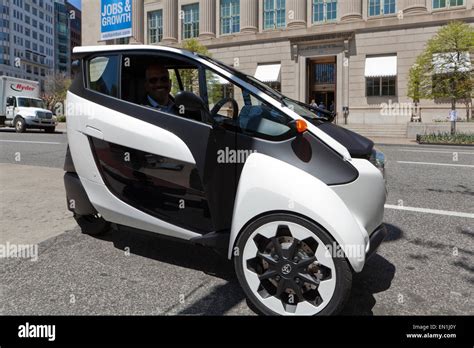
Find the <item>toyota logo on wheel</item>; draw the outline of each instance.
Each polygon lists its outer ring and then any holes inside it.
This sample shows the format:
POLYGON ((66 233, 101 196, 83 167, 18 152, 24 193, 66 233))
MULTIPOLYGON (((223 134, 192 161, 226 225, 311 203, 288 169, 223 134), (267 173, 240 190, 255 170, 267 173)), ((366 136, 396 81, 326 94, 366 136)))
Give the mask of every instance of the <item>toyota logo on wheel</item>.
POLYGON ((292 269, 290 264, 285 264, 282 268, 282 272, 285 276, 286 275, 290 273, 292 269))

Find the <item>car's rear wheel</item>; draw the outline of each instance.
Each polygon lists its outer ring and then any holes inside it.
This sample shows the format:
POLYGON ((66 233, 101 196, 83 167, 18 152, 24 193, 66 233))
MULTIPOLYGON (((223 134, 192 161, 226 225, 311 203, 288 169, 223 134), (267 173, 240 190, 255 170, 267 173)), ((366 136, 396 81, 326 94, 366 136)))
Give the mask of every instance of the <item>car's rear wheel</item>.
POLYGON ((110 228, 110 223, 105 220, 98 214, 94 215, 75 215, 74 217, 76 221, 80 227, 82 231, 82 233, 94 236, 104 235, 110 228))
POLYGON ((340 253, 335 253, 332 249, 336 244, 329 234, 317 225, 303 218, 287 214, 272 214, 260 218, 248 225, 242 232, 237 241, 234 253, 234 264, 239 281, 246 295, 259 312, 269 315, 327 315, 336 314, 344 307, 350 292, 352 280, 352 273, 347 261, 340 253))

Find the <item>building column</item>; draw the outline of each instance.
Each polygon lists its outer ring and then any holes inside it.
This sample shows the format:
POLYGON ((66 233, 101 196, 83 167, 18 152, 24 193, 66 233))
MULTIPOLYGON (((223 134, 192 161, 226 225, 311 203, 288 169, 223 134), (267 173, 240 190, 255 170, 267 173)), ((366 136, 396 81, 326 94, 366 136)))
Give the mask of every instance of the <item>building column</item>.
POLYGON ((414 13, 427 12, 426 0, 401 0, 401 2, 403 13, 410 13, 408 14, 414 13))
POLYGON ((216 16, 215 13, 216 5, 215 0, 200 0, 199 5, 199 37, 204 39, 215 38, 216 36, 216 24, 215 20, 216 16))
POLYGON ((132 36, 130 39, 130 43, 144 44, 144 35, 143 31, 144 23, 144 0, 134 0, 132 3, 132 36))
POLYGON ((340 15, 341 21, 346 21, 357 20, 362 19, 362 8, 363 8, 362 4, 362 0, 345 0, 339 2, 340 9, 341 13, 340 15))
POLYGON ((166 44, 172 44, 178 42, 178 23, 179 19, 178 12, 178 1, 174 0, 163 0, 163 37, 162 42, 166 44))
POLYGON ((241 5, 240 12, 241 10, 240 24, 242 33, 256 33, 258 30, 258 0, 241 0, 241 5))
POLYGON ((307 5, 305 0, 288 0, 288 9, 287 7, 288 15, 288 23, 287 28, 302 28, 306 27, 306 11, 307 5))

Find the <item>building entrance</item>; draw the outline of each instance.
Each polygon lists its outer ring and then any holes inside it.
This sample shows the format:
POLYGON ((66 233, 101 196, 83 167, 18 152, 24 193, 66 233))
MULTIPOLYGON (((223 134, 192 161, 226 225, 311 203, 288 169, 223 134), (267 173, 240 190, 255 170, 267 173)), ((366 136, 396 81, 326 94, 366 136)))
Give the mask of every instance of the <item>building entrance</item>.
POLYGON ((308 95, 309 100, 306 102, 311 103, 313 99, 319 106, 322 103, 327 110, 336 110, 336 82, 337 78, 336 69, 336 56, 330 56, 332 57, 314 58, 308 60, 309 67, 308 90, 309 88, 308 95))

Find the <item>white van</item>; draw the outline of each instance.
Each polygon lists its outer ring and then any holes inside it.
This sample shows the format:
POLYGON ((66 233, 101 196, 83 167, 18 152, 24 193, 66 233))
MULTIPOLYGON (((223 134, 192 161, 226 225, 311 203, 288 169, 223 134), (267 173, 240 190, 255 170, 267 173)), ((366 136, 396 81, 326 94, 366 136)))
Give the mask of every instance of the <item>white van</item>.
POLYGON ((386 235, 383 219, 386 191, 383 173, 384 157, 368 139, 321 119, 306 104, 290 99, 259 81, 211 58, 179 49, 161 46, 112 45, 91 47, 75 47, 74 52, 78 60, 76 77, 68 92, 67 103, 73 107, 67 117, 67 132, 69 147, 66 157, 64 178, 68 204, 83 232, 95 235, 108 231, 111 223, 215 248, 233 260, 237 277, 247 297, 261 313, 272 315, 321 315, 336 314, 344 307, 350 292, 353 273, 361 272, 369 256, 373 254, 386 235))

